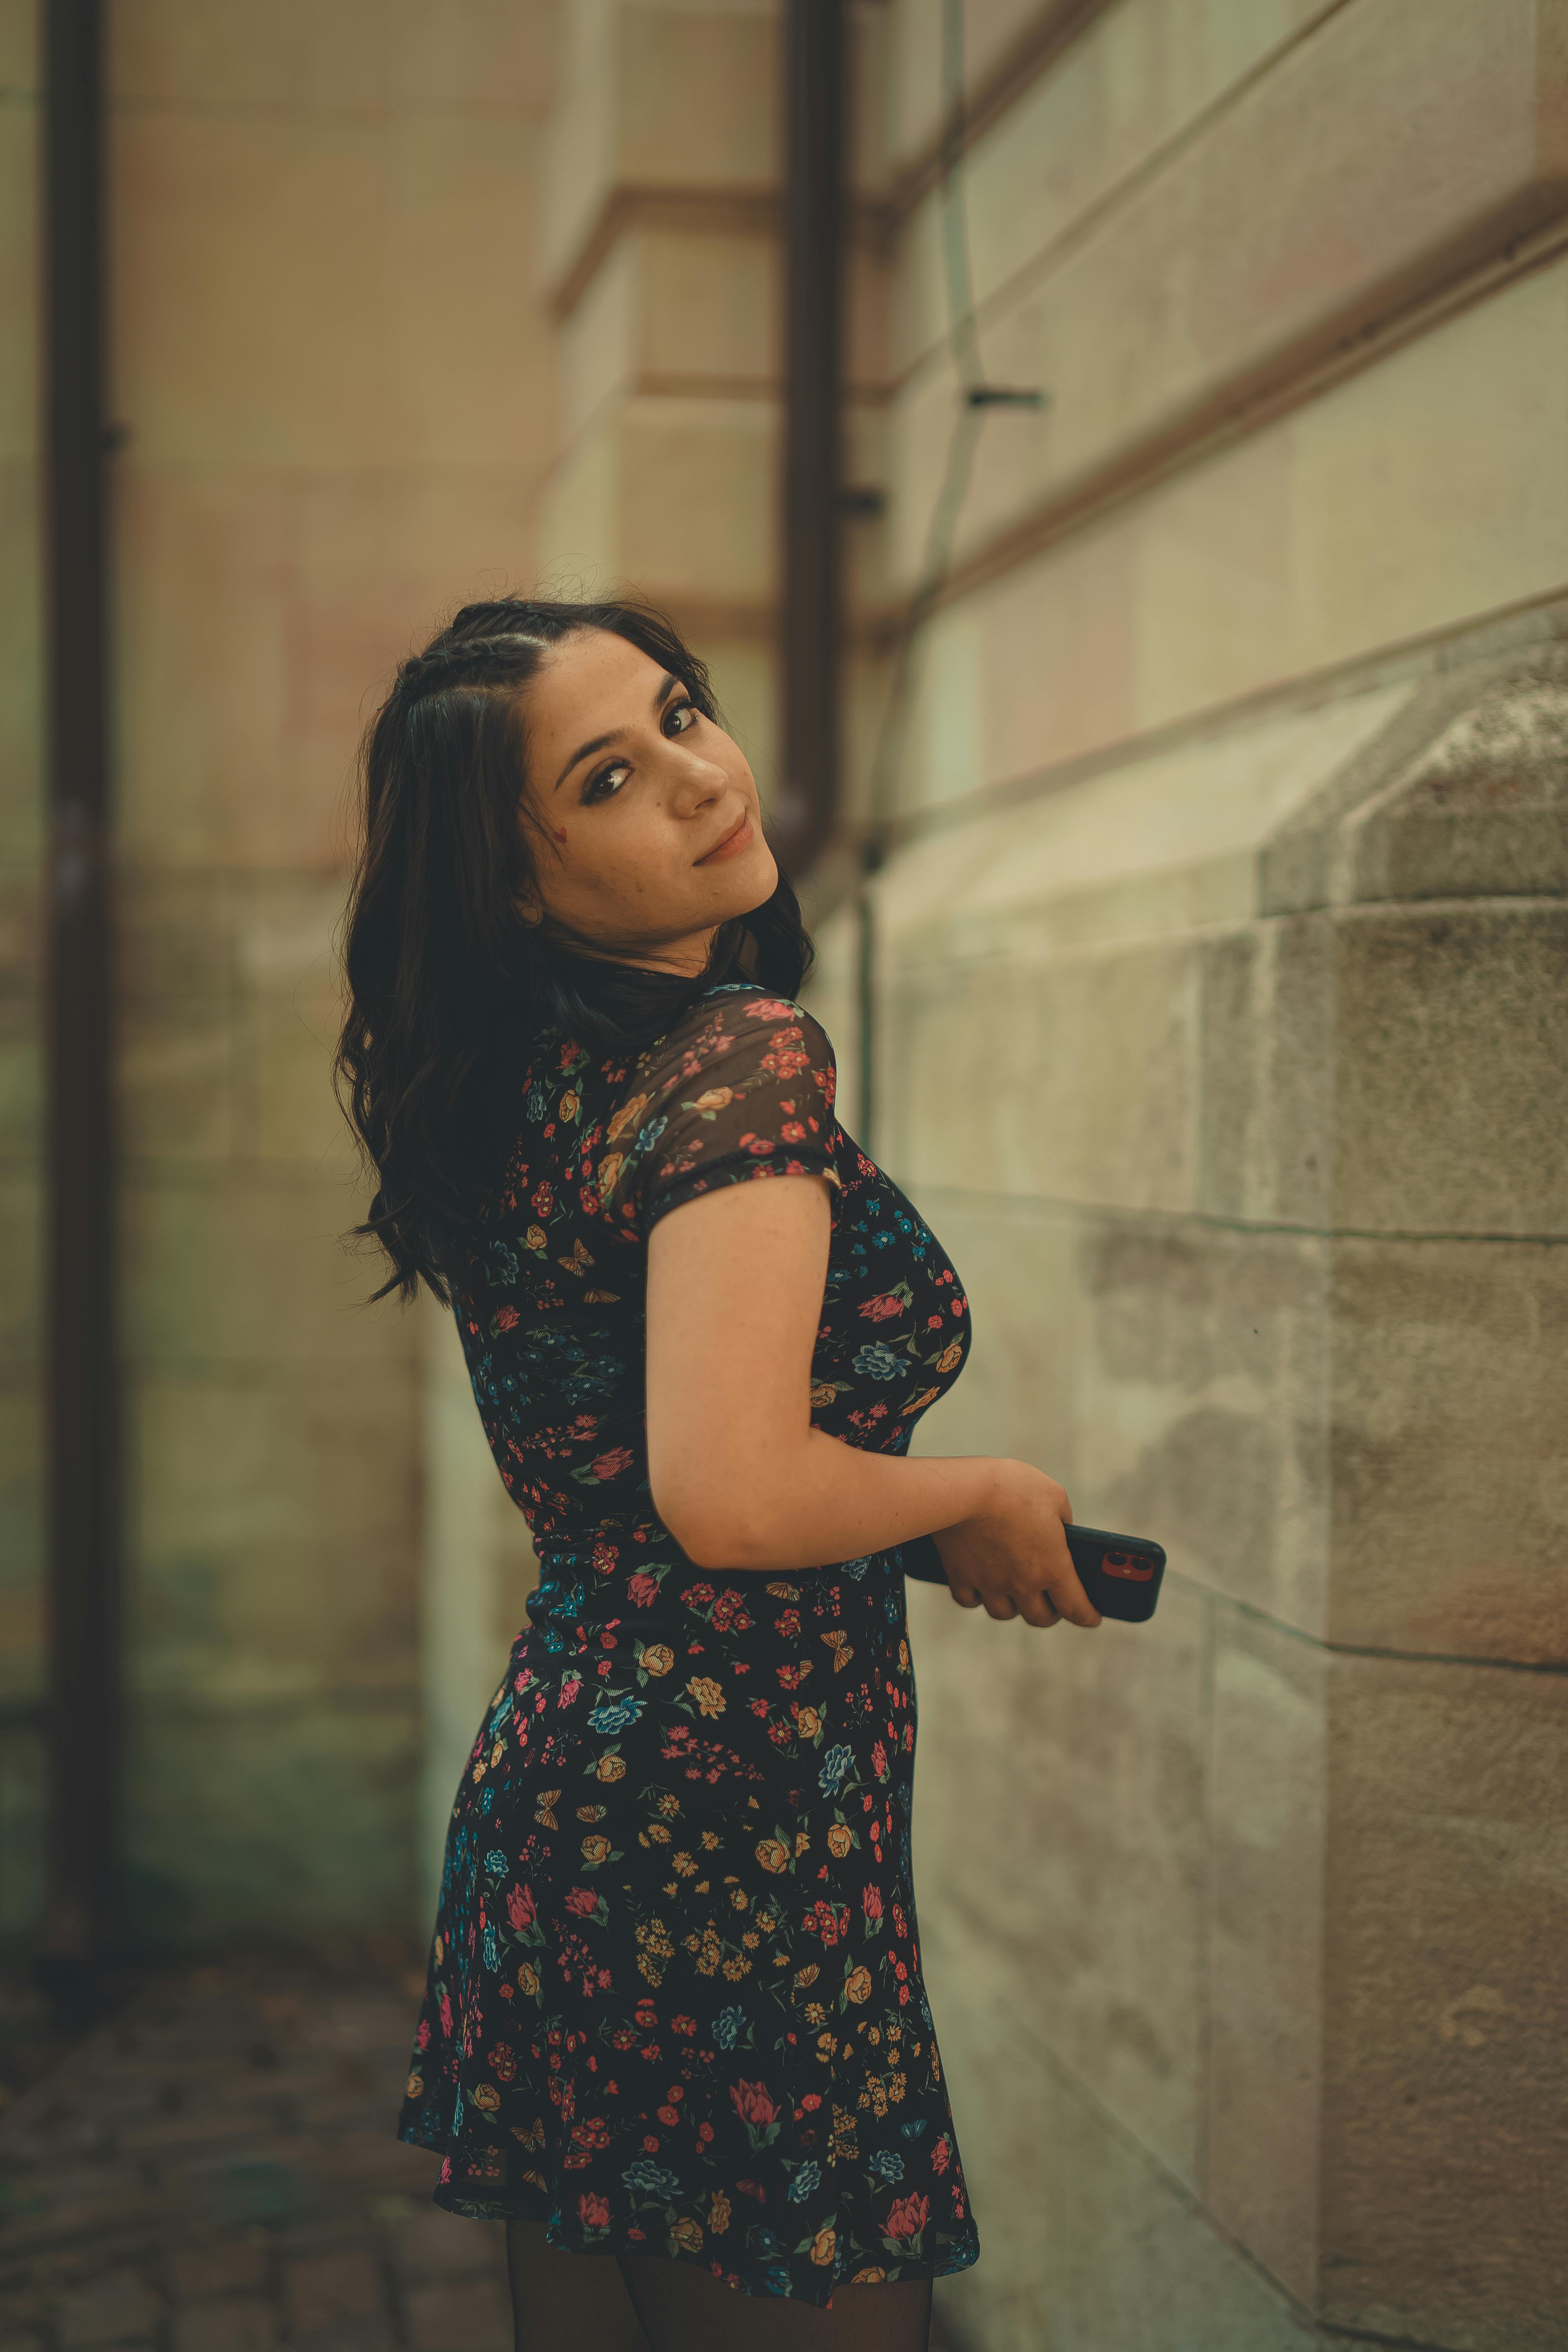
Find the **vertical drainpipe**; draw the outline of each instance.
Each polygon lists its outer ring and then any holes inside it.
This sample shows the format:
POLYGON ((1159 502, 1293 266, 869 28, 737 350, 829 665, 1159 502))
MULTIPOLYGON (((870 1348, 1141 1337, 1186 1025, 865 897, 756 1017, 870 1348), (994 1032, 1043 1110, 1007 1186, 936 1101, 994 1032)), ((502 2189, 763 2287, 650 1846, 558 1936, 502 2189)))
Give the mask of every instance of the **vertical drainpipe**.
POLYGON ((120 1561, 111 1034, 111 881, 108 837, 106 446, 105 426, 102 24, 100 0, 47 0, 44 216, 46 300, 47 760, 49 810, 47 860, 47 1321, 50 1655, 48 1880, 42 1959, 63 1990, 84 1983, 115 1937, 118 1889, 120 1561))
POLYGON ((784 0, 782 26, 785 50, 785 401, 782 494, 781 762, 784 786, 779 842, 793 875, 798 877, 820 848, 833 824, 838 798, 841 640, 840 541, 841 512, 840 434, 845 189, 847 5, 844 0, 784 0))

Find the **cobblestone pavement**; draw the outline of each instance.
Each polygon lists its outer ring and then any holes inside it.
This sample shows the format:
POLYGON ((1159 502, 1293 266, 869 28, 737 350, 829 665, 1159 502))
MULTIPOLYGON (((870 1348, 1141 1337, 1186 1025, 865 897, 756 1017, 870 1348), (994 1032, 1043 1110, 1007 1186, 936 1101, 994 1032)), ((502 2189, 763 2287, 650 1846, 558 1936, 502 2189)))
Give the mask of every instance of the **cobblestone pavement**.
POLYGON ((73 2352, 135 2346, 155 2352, 510 2352, 502 2227, 448 2216, 429 2202, 437 2159, 392 2137, 416 2001, 394 1975, 346 1983, 300 1967, 256 1972, 207 1969, 160 1980, 17 2099, 0 2122, 0 2352, 73 2352))
POLYGON ((437 2159, 392 2137, 421 1980, 394 1969, 355 1978, 277 1965, 264 1969, 200 1969, 159 1979, 16 2099, 0 2120, 0 2352, 511 2352, 502 2225, 451 2217, 429 2202, 437 2159))

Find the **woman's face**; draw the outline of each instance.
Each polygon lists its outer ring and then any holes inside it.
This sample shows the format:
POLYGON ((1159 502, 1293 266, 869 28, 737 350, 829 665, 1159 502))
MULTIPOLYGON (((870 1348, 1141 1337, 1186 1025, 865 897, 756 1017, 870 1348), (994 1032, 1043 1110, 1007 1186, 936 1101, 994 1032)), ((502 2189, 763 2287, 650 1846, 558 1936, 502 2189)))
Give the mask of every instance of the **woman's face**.
POLYGON ((732 738, 698 711, 683 685, 637 647, 615 634, 588 628, 561 642, 523 690, 528 773, 519 818, 536 877, 535 891, 522 902, 525 917, 549 916, 620 961, 692 973, 701 971, 717 925, 763 904, 775 887, 778 868, 763 837, 760 802, 750 767, 732 738))

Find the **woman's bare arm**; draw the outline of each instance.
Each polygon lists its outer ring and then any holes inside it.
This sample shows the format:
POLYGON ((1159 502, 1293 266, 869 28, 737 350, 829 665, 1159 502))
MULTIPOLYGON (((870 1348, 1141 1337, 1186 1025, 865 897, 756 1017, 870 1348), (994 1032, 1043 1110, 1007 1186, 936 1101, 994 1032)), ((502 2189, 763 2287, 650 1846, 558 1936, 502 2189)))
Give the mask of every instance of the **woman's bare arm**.
POLYGON ((649 1238, 647 1378, 648 1459, 655 1508, 690 1558, 703 1567, 781 1572, 856 1558, 928 1533, 936 1537, 955 1597, 1001 1618, 1021 1615, 1037 1624, 1100 1622, 1075 1574, 1062 1530, 1071 1510, 1062 1488, 1030 1465, 992 1457, 903 1458, 857 1450, 810 1426, 810 1370, 824 1294, 831 1225, 826 1180, 805 1174, 736 1184, 682 1204, 658 1221, 649 1238))

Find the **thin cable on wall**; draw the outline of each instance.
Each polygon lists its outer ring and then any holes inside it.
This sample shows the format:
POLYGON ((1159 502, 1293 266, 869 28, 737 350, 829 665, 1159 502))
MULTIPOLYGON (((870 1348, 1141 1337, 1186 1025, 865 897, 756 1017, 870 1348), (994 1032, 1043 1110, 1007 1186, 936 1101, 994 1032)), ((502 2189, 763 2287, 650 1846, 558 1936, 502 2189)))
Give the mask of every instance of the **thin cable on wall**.
POLYGON ((993 384, 985 375, 980 349, 969 245, 965 185, 964 0, 943 0, 942 23, 943 114, 939 159, 943 258, 949 321, 948 341, 959 379, 959 398, 915 587, 900 616, 889 695, 873 759, 867 826, 861 844, 858 917, 858 1126, 868 1151, 873 1150, 877 1040, 873 877, 884 864, 898 811, 898 787, 918 674, 923 626, 947 580, 955 534, 984 420, 999 407, 1043 409, 1050 396, 1039 388, 1021 389, 993 384))

